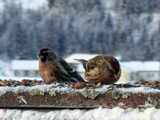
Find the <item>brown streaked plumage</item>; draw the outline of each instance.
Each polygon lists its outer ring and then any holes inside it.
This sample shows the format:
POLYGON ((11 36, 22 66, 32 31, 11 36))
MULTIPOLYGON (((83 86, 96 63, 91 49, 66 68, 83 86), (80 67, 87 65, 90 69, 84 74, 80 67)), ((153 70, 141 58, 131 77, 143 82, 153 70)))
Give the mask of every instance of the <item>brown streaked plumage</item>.
POLYGON ((97 56, 91 59, 87 62, 84 60, 78 60, 82 62, 85 69, 85 78, 88 82, 95 83, 108 84, 112 84, 116 82, 120 78, 121 72, 120 65, 117 59, 112 56, 100 55, 97 56))
POLYGON ((40 75, 45 82, 45 83, 49 84, 55 81, 56 81, 56 77, 55 73, 57 70, 57 66, 56 66, 51 63, 45 63, 40 60, 39 61, 39 71, 40 75))
POLYGON ((40 75, 45 82, 45 83, 49 84, 55 81, 62 82, 78 82, 83 81, 83 78, 75 71, 70 67, 66 61, 63 61, 65 60, 61 58, 56 56, 56 55, 52 50, 47 48, 42 48, 44 49, 41 49, 38 56, 39 56, 39 71, 40 75))

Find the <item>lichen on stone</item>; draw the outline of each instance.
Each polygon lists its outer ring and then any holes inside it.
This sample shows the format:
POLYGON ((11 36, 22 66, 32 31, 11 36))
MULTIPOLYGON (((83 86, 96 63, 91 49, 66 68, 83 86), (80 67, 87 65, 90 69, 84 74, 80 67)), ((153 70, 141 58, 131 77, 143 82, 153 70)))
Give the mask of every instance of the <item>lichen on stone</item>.
POLYGON ((48 92, 50 96, 56 96, 56 92, 54 91, 50 91, 48 92))
POLYGON ((112 91, 112 97, 113 99, 118 100, 120 98, 121 98, 122 95, 118 92, 116 91, 112 91))
POLYGON ((131 93, 124 93, 123 95, 122 93, 122 98, 127 99, 130 95, 131 97, 131 93))
POLYGON ((36 95, 44 95, 44 92, 37 89, 33 89, 28 93, 31 93, 29 94, 33 96, 36 95))
POLYGON ((108 90, 109 86, 107 85, 103 85, 105 86, 100 86, 96 88, 86 88, 88 87, 81 89, 75 90, 75 92, 77 92, 86 98, 92 99, 96 99, 99 95, 106 94, 109 89, 108 90))
POLYGON ((85 88, 81 90, 78 92, 86 98, 94 99, 101 93, 98 92, 94 89, 87 89, 85 88))

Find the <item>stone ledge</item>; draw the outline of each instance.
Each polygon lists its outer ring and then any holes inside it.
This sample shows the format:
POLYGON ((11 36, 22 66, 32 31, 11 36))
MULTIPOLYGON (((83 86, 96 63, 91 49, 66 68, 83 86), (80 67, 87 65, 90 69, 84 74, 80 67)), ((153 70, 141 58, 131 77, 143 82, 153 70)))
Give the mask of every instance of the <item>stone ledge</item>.
MULTIPOLYGON (((116 85, 105 85, 97 87, 86 87, 79 89, 75 89, 66 84, 61 84, 57 83, 48 85, 42 84, 41 83, 43 82, 37 82, 37 84, 31 85, 27 85, 25 86, 20 84, 13 86, 12 85, 8 86, 1 86, 0 89, 0 107, 3 108, 87 108, 85 109, 92 108, 96 108, 100 106, 106 108, 120 107, 123 108, 142 108, 153 107, 160 108, 160 90, 157 86, 157 88, 140 83, 132 83, 132 85, 128 84, 116 85)), ((36 83, 35 80, 34 83, 36 83)))

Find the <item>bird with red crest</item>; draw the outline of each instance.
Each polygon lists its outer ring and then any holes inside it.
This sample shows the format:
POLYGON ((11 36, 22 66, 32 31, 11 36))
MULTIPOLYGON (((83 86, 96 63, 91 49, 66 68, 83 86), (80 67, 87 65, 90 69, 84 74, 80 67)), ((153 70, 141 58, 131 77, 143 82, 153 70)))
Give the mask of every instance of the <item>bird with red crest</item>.
POLYGON ((77 71, 73 70, 67 62, 62 58, 57 56, 53 51, 54 50, 52 50, 48 48, 44 48, 40 50, 38 55, 39 63, 39 71, 40 75, 46 84, 49 84, 55 82, 55 81, 60 82, 66 82, 64 83, 71 82, 79 82, 83 81, 83 78, 79 75, 77 71))

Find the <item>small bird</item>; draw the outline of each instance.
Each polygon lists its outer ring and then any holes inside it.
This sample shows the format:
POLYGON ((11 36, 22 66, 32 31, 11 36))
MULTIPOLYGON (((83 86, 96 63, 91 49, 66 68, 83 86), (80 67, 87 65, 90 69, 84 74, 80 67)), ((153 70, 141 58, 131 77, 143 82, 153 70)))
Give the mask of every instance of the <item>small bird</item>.
POLYGON ((76 72, 78 71, 74 71, 65 60, 57 56, 51 49, 47 48, 42 48, 44 49, 41 49, 38 55, 39 61, 39 71, 40 75, 46 84, 49 84, 56 81, 61 82, 78 82, 83 81, 83 78, 76 72))
POLYGON ((82 63, 85 70, 85 78, 88 82, 92 83, 109 84, 114 84, 119 79, 121 74, 121 70, 120 65, 117 59, 112 56, 100 55, 97 56, 87 61, 82 59, 75 59, 81 62, 82 63))

